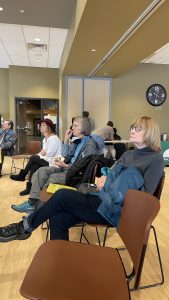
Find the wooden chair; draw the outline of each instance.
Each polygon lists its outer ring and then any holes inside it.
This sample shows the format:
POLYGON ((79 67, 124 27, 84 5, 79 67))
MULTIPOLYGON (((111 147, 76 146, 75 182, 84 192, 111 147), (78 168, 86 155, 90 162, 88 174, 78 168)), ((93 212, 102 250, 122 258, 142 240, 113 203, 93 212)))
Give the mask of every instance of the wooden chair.
POLYGON ((16 169, 22 169, 17 167, 16 166, 16 161, 19 160, 23 160, 22 166, 23 170, 25 166, 25 163, 27 163, 31 155, 33 155, 39 153, 41 150, 41 142, 39 141, 28 141, 27 143, 26 152, 25 154, 15 155, 12 156, 11 175, 13 173, 13 169, 15 170, 14 173, 16 173, 16 169))
MULTIPOLYGON (((151 228, 153 231, 156 247, 157 255, 159 263, 160 271, 160 282, 155 283, 147 285, 140 286, 139 289, 141 289, 158 286, 163 284, 164 282, 164 275, 161 258, 156 231, 154 226, 152 225, 151 224, 151 228)), ((105 232, 104 234, 102 246, 105 246, 108 230, 113 227, 111 225, 107 225, 93 224, 88 223, 87 225, 91 226, 96 228, 96 232, 99 245, 101 245, 101 242, 98 229, 100 227, 105 227, 105 232)), ((154 195, 158 200, 160 200, 164 184, 165 178, 165 173, 164 173, 160 180, 155 192, 154 195)), ((84 227, 82 227, 82 235, 84 235, 84 227)), ((86 239, 89 244, 89 241, 85 235, 85 237, 86 239)), ((122 248, 118 250, 123 250, 126 248, 122 248)), ((142 269, 139 271, 142 272, 142 269)), ((146 253, 145 251, 144 256, 146 253)), ((140 275, 141 277, 141 274, 140 275)))
POLYGON ((127 192, 123 207, 119 226, 117 230, 126 247, 129 252, 133 265, 132 271, 130 275, 126 276, 122 261, 120 257, 117 249, 102 247, 98 246, 58 240, 44 243, 37 252, 26 274, 21 286, 20 291, 21 295, 28 299, 34 299, 57 300, 61 299, 78 300, 91 300, 95 299, 100 300, 106 299, 117 300, 126 300, 130 298, 128 283, 134 276, 135 280, 135 287, 138 288, 140 279, 139 274, 139 269, 142 268, 143 262, 142 255, 146 248, 148 240, 151 224, 158 213, 160 206, 159 201, 152 195, 139 191, 131 190, 127 192), (135 200, 137 196, 137 205, 135 205, 135 200))

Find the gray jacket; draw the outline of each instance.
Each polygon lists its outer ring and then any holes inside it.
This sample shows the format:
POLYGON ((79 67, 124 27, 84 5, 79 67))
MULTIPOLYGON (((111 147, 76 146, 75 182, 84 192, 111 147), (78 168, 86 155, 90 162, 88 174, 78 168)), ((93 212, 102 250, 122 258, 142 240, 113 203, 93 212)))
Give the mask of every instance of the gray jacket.
MULTIPOLYGON (((97 144, 92 137, 90 137, 89 141, 84 144, 81 149, 76 160, 76 163, 79 159, 80 160, 85 157, 87 157, 91 155, 99 155, 100 153, 100 152, 99 148, 97 144)), ((62 145, 61 154, 64 157, 73 157, 74 154, 77 147, 77 144, 71 143, 73 144, 64 144, 62 145)))

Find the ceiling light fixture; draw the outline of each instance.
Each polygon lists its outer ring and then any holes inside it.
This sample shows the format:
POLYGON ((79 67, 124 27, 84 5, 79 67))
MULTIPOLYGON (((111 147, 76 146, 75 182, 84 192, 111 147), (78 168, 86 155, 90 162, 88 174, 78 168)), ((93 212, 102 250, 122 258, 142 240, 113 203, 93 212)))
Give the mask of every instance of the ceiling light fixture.
POLYGON ((23 14, 25 11, 22 9, 20 9, 19 12, 23 14))
POLYGON ((37 42, 40 42, 40 38, 35 38, 33 39, 37 42))
POLYGON ((4 8, 0 7, 0 11, 3 11, 3 9, 4 8))
POLYGON ((92 52, 96 52, 96 49, 91 49, 92 52))
POLYGON ((40 62, 40 59, 37 59, 38 62, 40 62))

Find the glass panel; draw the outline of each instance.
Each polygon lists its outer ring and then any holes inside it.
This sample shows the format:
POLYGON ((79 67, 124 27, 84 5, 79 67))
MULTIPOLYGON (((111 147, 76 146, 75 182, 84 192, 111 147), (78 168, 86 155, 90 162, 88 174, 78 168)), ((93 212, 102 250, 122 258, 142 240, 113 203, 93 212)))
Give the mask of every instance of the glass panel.
POLYGON ((42 99, 42 116, 43 114, 44 118, 48 118, 52 120, 56 127, 56 134, 59 135, 59 101, 57 100, 52 99, 46 100, 48 99, 42 99))

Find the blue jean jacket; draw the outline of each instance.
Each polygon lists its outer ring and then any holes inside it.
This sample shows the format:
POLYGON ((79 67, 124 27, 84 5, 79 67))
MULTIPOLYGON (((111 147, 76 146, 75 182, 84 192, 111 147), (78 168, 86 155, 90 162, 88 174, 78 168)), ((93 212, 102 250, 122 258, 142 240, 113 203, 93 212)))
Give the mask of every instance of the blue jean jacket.
POLYGON ((101 191, 98 195, 99 197, 102 201, 100 205, 97 210, 109 223, 115 227, 117 227, 119 223, 119 218, 120 220, 122 206, 126 193, 129 189, 142 190, 144 190, 143 186, 144 184, 144 180, 141 174, 136 168, 132 167, 125 167, 120 163, 119 163, 112 168, 109 173, 105 184, 101 191))

